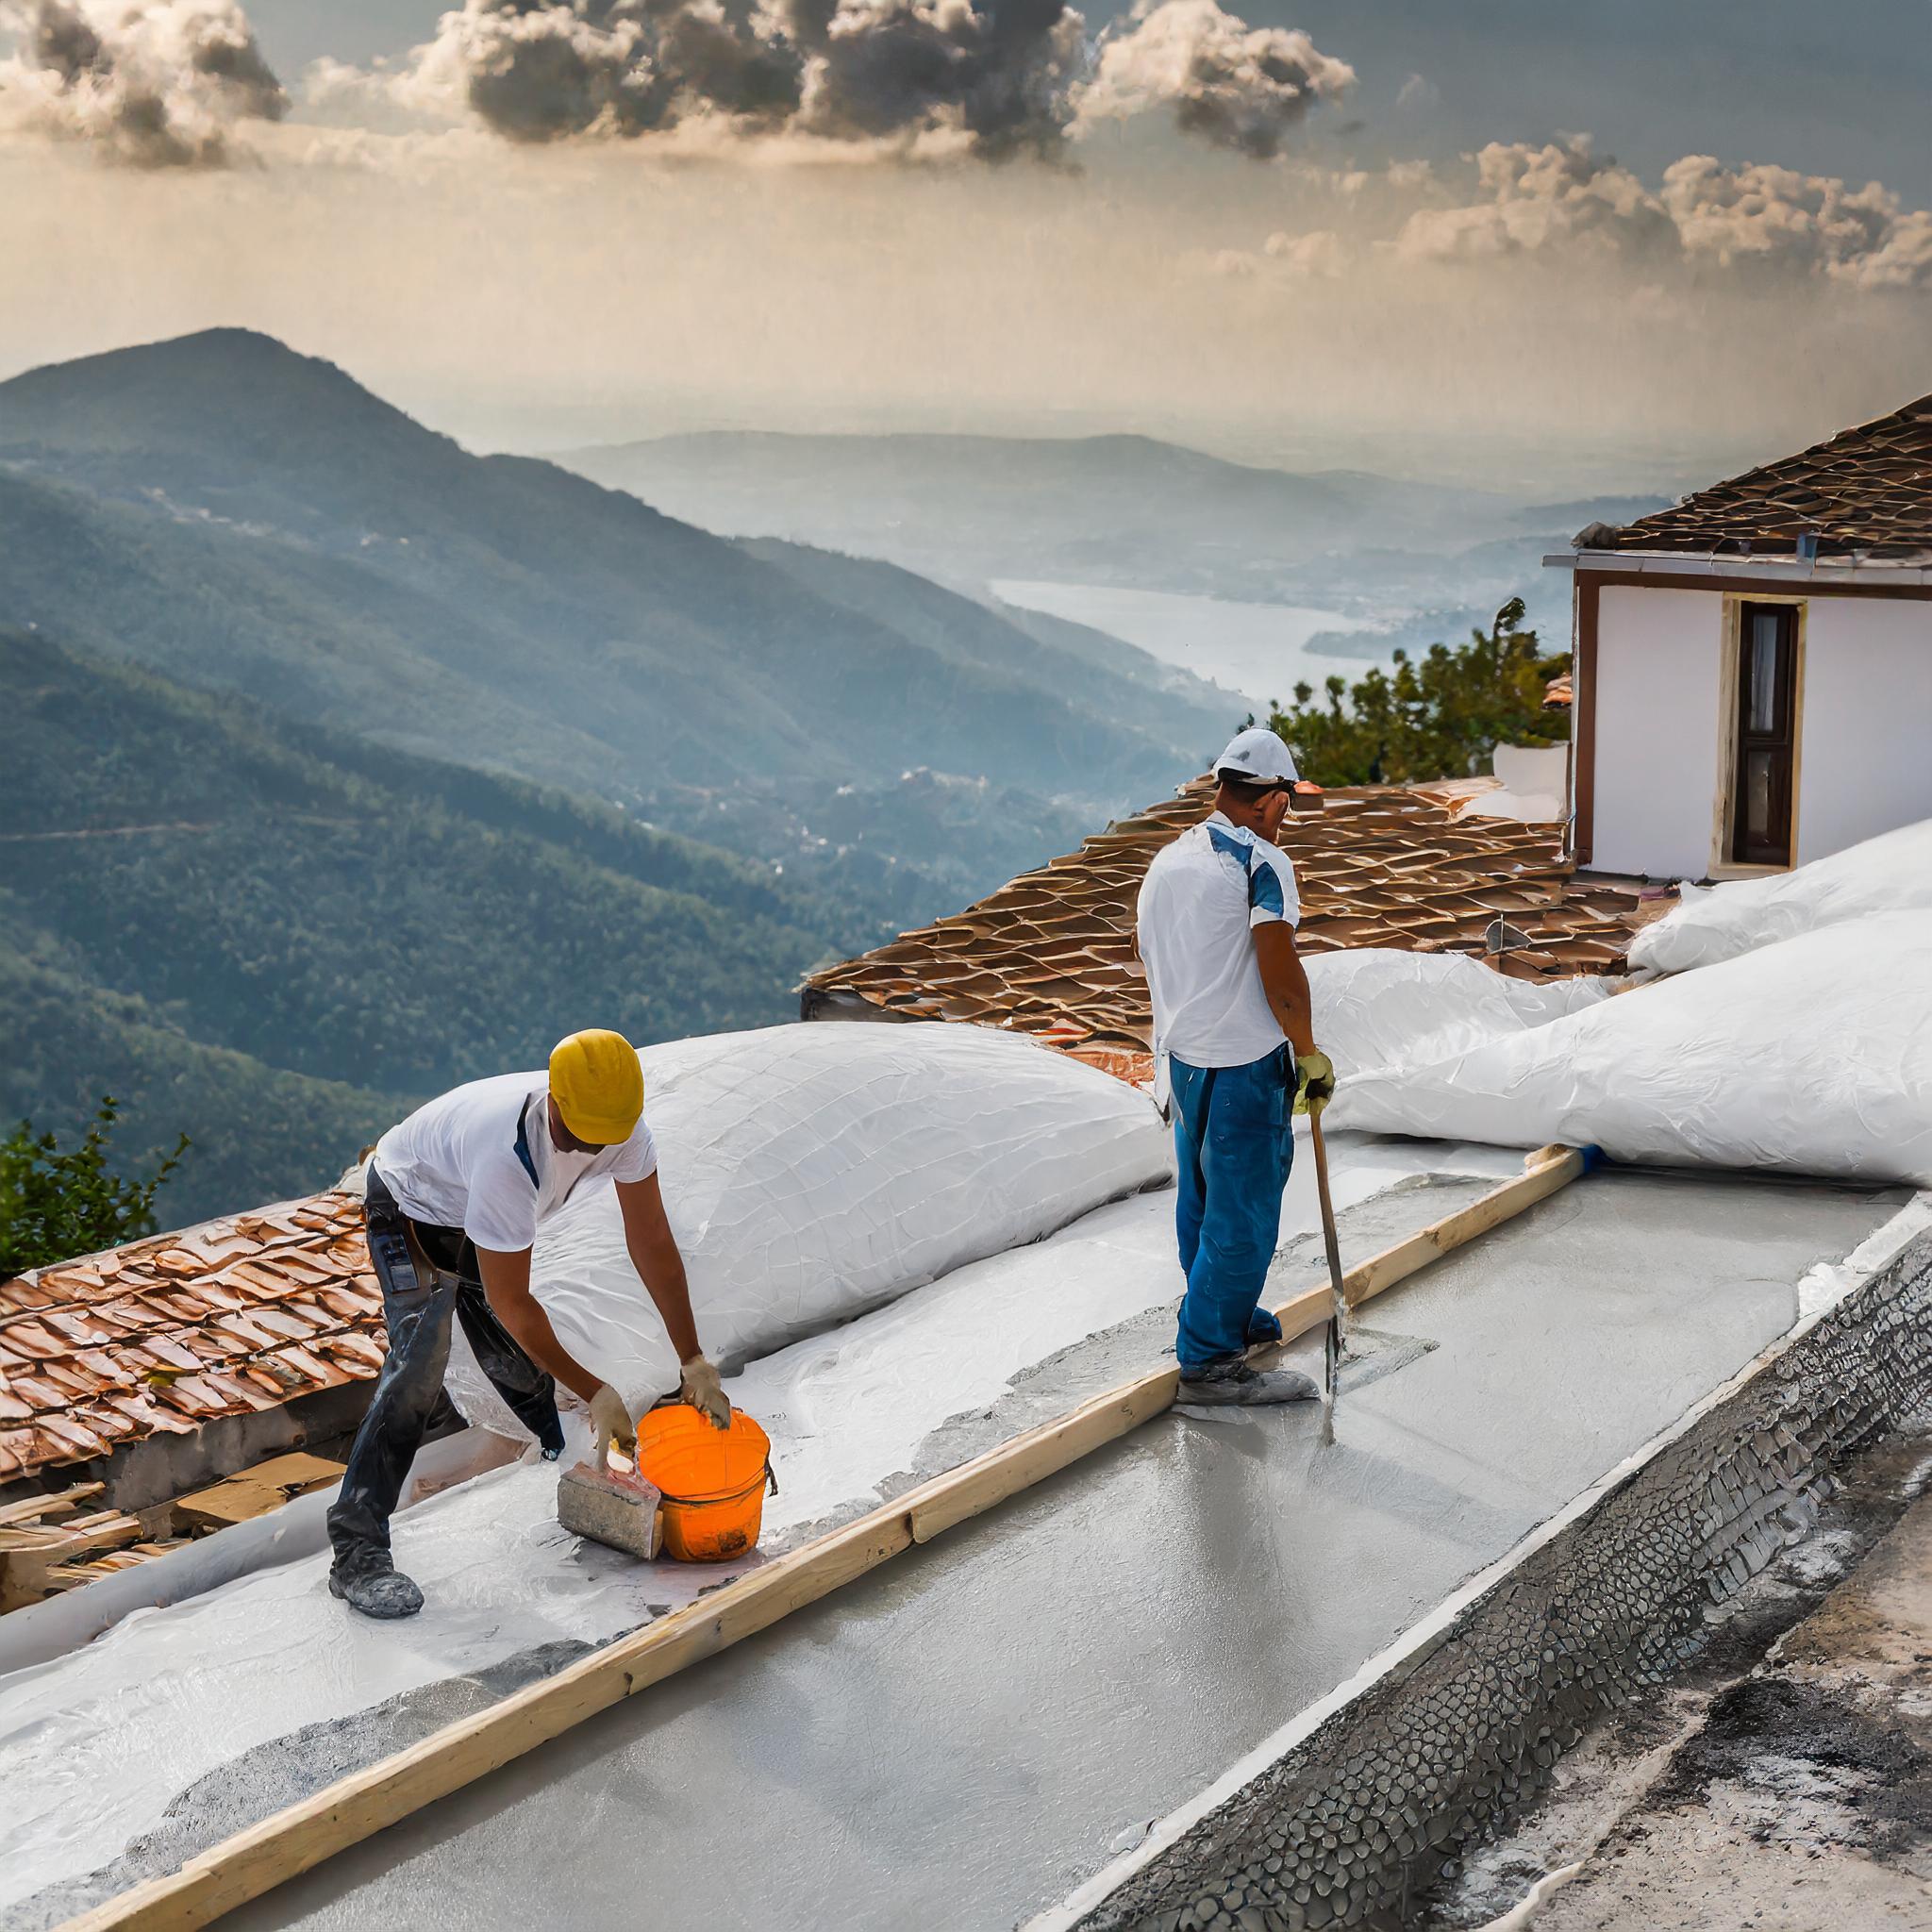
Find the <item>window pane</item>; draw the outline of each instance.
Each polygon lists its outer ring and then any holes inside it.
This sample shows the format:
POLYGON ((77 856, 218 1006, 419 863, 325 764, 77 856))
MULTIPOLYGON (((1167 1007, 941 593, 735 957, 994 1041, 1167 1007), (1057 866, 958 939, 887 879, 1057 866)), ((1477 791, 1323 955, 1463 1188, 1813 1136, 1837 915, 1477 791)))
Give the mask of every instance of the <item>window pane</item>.
POLYGON ((1744 756, 1744 779, 1741 801, 1742 838, 1749 846, 1760 848, 1779 842, 1783 830, 1772 824, 1774 771, 1780 754, 1765 751, 1747 751, 1744 756))
POLYGON ((1772 734, 1778 729, 1778 648, 1781 625, 1778 614, 1767 611, 1752 612, 1750 643, 1747 661, 1748 680, 1748 701, 1746 729, 1753 734, 1772 734))

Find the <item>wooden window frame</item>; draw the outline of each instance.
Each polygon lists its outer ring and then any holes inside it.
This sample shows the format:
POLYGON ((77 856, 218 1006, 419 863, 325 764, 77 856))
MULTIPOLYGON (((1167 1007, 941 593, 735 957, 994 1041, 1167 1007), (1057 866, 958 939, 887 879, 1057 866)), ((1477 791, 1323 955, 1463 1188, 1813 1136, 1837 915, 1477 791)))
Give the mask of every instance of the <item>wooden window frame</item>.
POLYGON ((1717 879, 1760 876, 1790 871, 1798 861, 1801 826, 1804 701, 1808 599, 1755 591, 1724 596, 1723 656, 1719 695, 1719 786, 1715 808, 1709 878, 1717 879), (1741 769, 1743 685, 1742 663, 1746 612, 1767 607, 1792 610, 1792 654, 1790 698, 1790 764, 1788 858, 1781 861, 1739 860, 1736 857, 1741 769))

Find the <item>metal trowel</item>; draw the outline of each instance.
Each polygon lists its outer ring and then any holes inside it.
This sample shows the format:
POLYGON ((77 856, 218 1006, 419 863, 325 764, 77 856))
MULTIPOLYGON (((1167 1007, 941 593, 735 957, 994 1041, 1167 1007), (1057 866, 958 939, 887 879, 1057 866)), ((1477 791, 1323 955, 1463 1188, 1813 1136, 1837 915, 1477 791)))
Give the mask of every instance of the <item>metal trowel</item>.
POLYGON ((1331 1289, 1331 1307, 1324 1341, 1323 1443, 1334 1442, 1334 1407, 1339 1392, 1355 1391, 1416 1360, 1439 1345, 1433 1341, 1356 1326, 1350 1322, 1319 1112, 1310 1109, 1309 1120, 1319 1201, 1331 1289))

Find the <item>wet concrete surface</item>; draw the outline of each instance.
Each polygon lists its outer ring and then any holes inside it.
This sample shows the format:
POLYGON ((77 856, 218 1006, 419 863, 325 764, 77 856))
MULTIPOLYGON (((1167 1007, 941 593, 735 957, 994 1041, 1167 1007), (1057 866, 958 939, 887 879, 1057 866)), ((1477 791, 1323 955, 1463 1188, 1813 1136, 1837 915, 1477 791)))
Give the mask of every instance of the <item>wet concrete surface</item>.
MULTIPOLYGON (((352 1928, 417 1925, 1006 1926, 1064 1895, 1151 1821, 1187 1799, 1789 1327, 1806 1269, 1841 1257, 1890 1215, 1900 1197, 1773 1183, 1610 1173, 1591 1175, 1378 1301, 1374 1325, 1439 1341, 1425 1357, 1344 1399, 1328 1450, 1312 1407, 1212 1421, 1174 1414, 735 1650, 583 1726, 243 1910, 229 1924, 352 1928)), ((1350 1257, 1374 1246, 1372 1202, 1349 1227, 1350 1257)))

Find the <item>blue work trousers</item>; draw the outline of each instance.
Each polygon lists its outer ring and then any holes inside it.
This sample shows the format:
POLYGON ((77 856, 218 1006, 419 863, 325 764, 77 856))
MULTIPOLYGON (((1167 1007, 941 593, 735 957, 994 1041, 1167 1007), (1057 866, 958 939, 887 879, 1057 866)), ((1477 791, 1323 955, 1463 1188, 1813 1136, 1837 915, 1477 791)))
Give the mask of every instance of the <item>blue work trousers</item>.
POLYGON ((1199 1068, 1169 1056, 1177 1170, 1177 1230, 1180 1259, 1189 1284, 1179 1315, 1177 1353, 1184 1373, 1241 1356, 1248 1346, 1281 1339, 1280 1323, 1257 1307, 1278 1238, 1281 1203, 1293 1160, 1292 1103, 1297 1078, 1292 1049, 1286 1043, 1265 1058, 1241 1067, 1199 1068))

